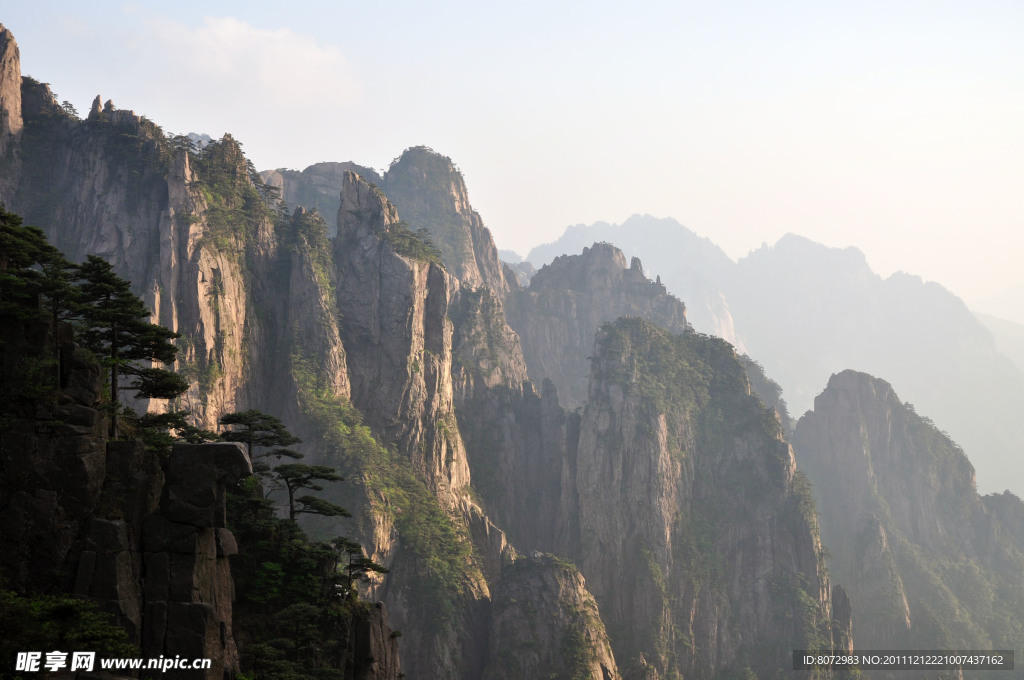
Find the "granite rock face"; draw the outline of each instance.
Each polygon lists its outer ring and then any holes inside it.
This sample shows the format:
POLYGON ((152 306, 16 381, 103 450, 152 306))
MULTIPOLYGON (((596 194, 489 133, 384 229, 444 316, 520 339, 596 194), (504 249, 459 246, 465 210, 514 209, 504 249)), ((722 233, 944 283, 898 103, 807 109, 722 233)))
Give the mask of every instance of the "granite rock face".
POLYGON ((536 380, 550 379, 557 389, 561 403, 571 409, 583 404, 587 397, 588 359, 596 330, 603 324, 625 316, 642 317, 673 332, 680 333, 687 329, 686 308, 682 302, 668 293, 660 281, 652 281, 645 276, 639 259, 633 258, 628 267, 623 253, 610 244, 599 243, 583 250, 582 254, 558 257, 535 274, 528 288, 515 291, 508 298, 505 308, 509 324, 520 337, 524 357, 531 376, 536 380))
MULTIPOLYGON (((0 160, 13 155, 23 128, 21 89, 20 51, 11 32, 0 23, 0 160)), ((0 177, 0 191, 7 191, 7 186, 17 172, 0 177)))
POLYGON ((455 423, 451 375, 452 327, 448 317, 449 295, 457 284, 439 263, 398 254, 389 239, 389 233, 400 228, 397 212, 384 195, 356 174, 346 172, 338 218, 339 230, 334 244, 338 286, 338 309, 342 318, 341 333, 347 354, 353 401, 387 445, 392 443, 405 453, 439 497, 452 506, 470 481, 465 451, 455 423))
POLYGON ((1024 565, 1024 504, 1011 493, 980 496, 975 489, 974 470, 965 453, 930 421, 917 414, 911 405, 902 402, 888 383, 863 373, 846 371, 832 376, 826 389, 815 400, 815 408, 800 419, 792 440, 798 462, 812 480, 820 514, 822 538, 832 554, 831 571, 850 593, 858 646, 889 644, 912 648, 927 645, 951 648, 1007 648, 1021 645, 1023 602, 1019 591, 1024 565))
POLYGON ((329 235, 333 237, 337 232, 336 214, 340 205, 339 196, 344 180, 344 173, 350 171, 360 175, 369 182, 379 186, 383 186, 383 181, 379 174, 370 168, 351 162, 321 162, 299 171, 281 168, 274 170, 261 171, 260 175, 265 183, 280 190, 282 199, 291 207, 302 207, 308 210, 314 210, 329 218, 327 225, 329 235))
POLYGON ((582 418, 573 479, 579 511, 560 520, 576 527, 563 533, 578 536, 579 547, 564 551, 578 564, 601 609, 617 658, 634 660, 622 672, 642 678, 652 669, 663 676, 708 677, 749 668, 766 677, 788 665, 760 652, 763 648, 845 644, 851 632, 833 625, 831 592, 807 481, 798 471, 775 415, 754 396, 734 349, 722 340, 694 334, 675 336, 638 319, 625 319, 604 327, 597 337, 587 405, 582 418))
MULTIPOLYGON (((316 360, 318 381, 333 397, 347 399, 351 394, 346 352, 341 339, 335 295, 337 276, 330 258, 330 245, 325 222, 318 213, 296 208, 291 217, 290 237, 280 259, 287 258, 287 295, 269 295, 279 306, 274 309, 275 317, 284 321, 276 333, 290 349, 292 361, 309 362, 316 360)), ((271 390, 276 394, 287 393, 290 397, 281 413, 292 422, 301 421, 300 415, 293 410, 295 404, 290 377, 277 374, 271 390)))
POLYGON ((539 245, 531 250, 526 259, 539 269, 560 256, 580 253, 584 247, 601 242, 612 243, 629 257, 640 258, 651 278, 663 281, 669 290, 687 304, 688 320, 698 332, 708 333, 727 340, 741 351, 747 351, 741 336, 743 329, 733 317, 723 282, 736 265, 723 250, 709 239, 698 235, 674 219, 635 214, 619 225, 600 222, 590 225, 580 224, 568 227, 556 242, 539 245))
POLYGON ((426 147, 414 147, 408 149, 395 161, 384 175, 382 188, 414 230, 425 228, 441 252, 446 267, 463 285, 474 288, 485 286, 498 296, 503 298, 508 286, 493 238, 480 216, 470 205, 467 189, 461 173, 450 159, 426 147))
MULTIPOLYGON (((267 184, 278 188, 287 204, 317 210, 332 219, 340 206, 338 198, 344 188, 346 172, 353 172, 383 191, 397 208, 412 230, 427 229, 440 251, 445 266, 461 283, 472 288, 485 286, 501 297, 507 292, 508 284, 490 232, 470 204, 464 179, 452 160, 425 147, 414 147, 406 150, 382 177, 372 169, 352 163, 318 163, 300 171, 280 169, 261 172, 261 176, 267 184)), ((341 225, 341 220, 327 225, 333 237, 341 225)))
MULTIPOLYGON (((67 350, 62 384, 69 387, 62 401, 37 400, 31 413, 4 407, 14 419, 0 437, 0 507, 1 575, 8 585, 23 593, 66 592, 87 598, 112 615, 145 657, 176 656, 212 659, 212 667, 203 677, 220 679, 238 672, 238 657, 231 630, 231 602, 235 593, 228 558, 238 549, 224 522, 225 489, 252 471, 244 450, 239 444, 179 445, 172 452, 166 477, 157 455, 136 441, 106 441, 106 418, 98 407, 101 374, 98 365, 75 359, 76 353, 67 350)), ((44 333, 33 343, 31 328, 5 318, 4 346, 12 350, 12 339, 21 337, 31 342, 16 353, 22 357, 34 357, 52 341, 44 333)), ((168 671, 168 677, 196 677, 194 673, 168 671)), ((34 403, 22 401, 22 409, 34 403)))
POLYGON ((573 566, 549 555, 536 553, 531 556, 521 556, 505 569, 505 574, 493 594, 490 648, 496 651, 482 677, 486 680, 561 677, 591 680, 620 680, 611 646, 594 599, 586 589, 584 579, 573 566))
MULTIPOLYGON (((252 280, 242 267, 247 262, 257 270, 256 282, 268 278, 263 266, 275 248, 270 219, 259 219, 246 232, 225 227, 225 213, 231 212, 206 189, 212 178, 194 167, 188 154, 169 143, 154 124, 131 111, 116 109, 110 101, 81 122, 63 111, 45 85, 26 78, 21 83, 25 124, 16 160, 19 166, 11 182, 0 195, 10 209, 47 231, 50 241, 76 263, 95 253, 110 261, 119 275, 133 282, 133 289, 153 312, 154 321, 188 336, 179 353, 177 369, 196 381, 183 400, 201 424, 212 429, 220 413, 236 410, 239 399, 249 400, 255 363, 248 361, 250 351, 260 346, 260 325, 251 323, 252 280)), ((238 145, 228 136, 213 148, 219 163, 232 167, 233 179, 248 182, 245 160, 238 145)), ((150 405, 139 402, 137 410, 147 410, 150 405)))
MULTIPOLYGON (((238 673, 238 655, 232 632, 232 602, 235 592, 228 559, 237 552, 236 542, 224 523, 225 488, 252 472, 244 447, 238 444, 176 445, 172 451, 166 479, 154 454, 137 442, 110 442, 107 446, 107 470, 102 499, 90 519, 80 549, 70 553, 65 568, 75 575, 71 592, 88 597, 115 616, 145 657, 176 656, 211 659, 212 665, 203 677, 218 679, 238 673)), ((193 672, 169 670, 168 677, 195 677, 193 672)))

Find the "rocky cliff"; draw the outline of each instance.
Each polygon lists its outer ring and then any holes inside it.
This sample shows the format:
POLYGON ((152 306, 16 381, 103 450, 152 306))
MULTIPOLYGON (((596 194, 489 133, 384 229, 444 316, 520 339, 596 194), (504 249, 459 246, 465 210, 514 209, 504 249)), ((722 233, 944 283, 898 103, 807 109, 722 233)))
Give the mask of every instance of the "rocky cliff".
MULTIPOLYGON (((100 409, 100 367, 76 354, 68 343, 62 347, 67 358, 62 399, 54 400, 50 393, 35 394, 19 378, 17 367, 54 341, 41 328, 4 317, 3 333, 5 422, 0 434, 0 544, 3 556, 0 573, 6 584, 23 593, 71 593, 93 601, 126 631, 128 640, 146 657, 211 658, 212 666, 202 677, 222 679, 238 673, 238 657, 232 630, 233 585, 229 558, 237 552, 236 540, 226 526, 225 489, 253 471, 244 449, 238 444, 177 445, 164 465, 156 453, 136 441, 107 442, 105 414, 100 409)), ((167 677, 196 677, 195 673, 171 670, 167 677)))
POLYGON ((492 237, 479 214, 471 206, 463 177, 450 158, 441 155, 426 147, 413 147, 406 150, 391 166, 385 174, 383 188, 413 229, 426 228, 441 252, 443 261, 455 277, 465 285, 475 288, 486 285, 498 296, 504 296, 507 287, 501 263, 492 237))
POLYGON ((4 174, 0 179, 0 192, 5 193, 11 190, 13 178, 17 176, 19 168, 15 165, 12 157, 23 128, 21 89, 20 51, 11 32, 0 23, 0 162, 10 163, 14 172, 4 174))
POLYGON ((791 662, 786 652, 794 648, 845 645, 851 631, 834 624, 830 590, 808 482, 797 469, 773 410, 766 409, 752 393, 743 368, 730 345, 715 338, 693 334, 673 335, 641 320, 627 319, 605 326, 596 339, 588 399, 580 427, 575 480, 579 514, 558 519, 578 526, 579 546, 573 555, 601 608, 616 655, 639 678, 651 667, 659 677, 709 677, 750 667, 760 678, 785 669, 791 662))
POLYGON ((682 302, 669 294, 659 280, 651 281, 645 276, 639 259, 633 258, 628 267, 622 252, 610 244, 599 243, 584 249, 581 255, 560 256, 536 273, 531 280, 529 288, 514 291, 505 303, 509 324, 520 336, 524 355, 530 374, 535 380, 550 379, 556 387, 562 404, 571 409, 586 401, 590 351, 595 331, 603 324, 623 316, 633 316, 647 319, 673 332, 682 332, 687 329, 686 308, 682 302))
POLYGON ((815 408, 799 420, 793 439, 798 462, 811 478, 818 501, 823 541, 833 556, 830 570, 848 589, 854 603, 854 623, 859 647, 1018 649, 1024 641, 1020 574, 1024 573, 1024 546, 1020 529, 1024 520, 1024 504, 1012 494, 980 496, 975 489, 973 468, 963 451, 932 423, 899 399, 889 384, 863 373, 847 371, 833 376, 824 392, 815 399, 815 408))
POLYGON ((451 380, 452 328, 448 315, 450 289, 457 285, 427 245, 398 221, 398 213, 384 195, 352 172, 345 174, 338 217, 339 232, 334 242, 342 339, 348 350, 348 369, 352 379, 352 400, 387 445, 397 445, 411 460, 434 491, 452 505, 470 481, 465 452, 455 423, 451 380))
POLYGON ((493 597, 490 647, 498 652, 490 660, 482 679, 489 680, 560 677, 587 680, 620 680, 609 641, 596 603, 585 587, 583 578, 572 565, 551 556, 535 553, 528 557, 521 557, 508 567, 493 597))
POLYGON ((637 257, 642 260, 651 276, 662 280, 670 292, 687 303, 688 319, 698 331, 721 337, 746 352, 740 328, 734 320, 722 282, 735 265, 722 249, 707 238, 703 238, 672 218, 656 218, 649 215, 634 215, 619 225, 600 222, 590 225, 569 226, 558 240, 534 247, 526 259, 539 268, 560 256, 575 254, 596 242, 611 243, 629 258, 637 257))
POLYGON ((687 301, 688 319, 697 330, 723 337, 764 365, 766 372, 783 387, 790 407, 796 416, 811 408, 814 398, 830 375, 851 368, 887 378, 922 412, 941 424, 971 453, 981 490, 1024 492, 1024 460, 1018 454, 1024 446, 1024 425, 1017 414, 1024 411, 1024 368, 1014 365, 960 298, 938 284, 900 272, 883 279, 872 271, 863 253, 854 248, 831 248, 790 233, 773 245, 765 245, 733 263, 720 248, 673 220, 636 216, 619 225, 600 224, 571 226, 557 242, 534 248, 529 257, 537 266, 596 241, 609 241, 629 256, 639 256, 650 273, 659 275, 669 291, 687 301))
POLYGON ((282 168, 260 172, 260 176, 267 185, 279 189, 281 198, 291 207, 302 206, 309 210, 314 210, 327 217, 328 234, 333 237, 337 232, 337 223, 335 219, 340 205, 340 190, 343 184, 345 172, 353 172, 361 176, 368 182, 379 186, 383 186, 383 180, 377 172, 370 168, 351 162, 321 162, 308 167, 301 171, 282 168))
POLYGON ((208 146, 201 157, 175 146, 153 123, 128 111, 116 110, 109 101, 101 109, 97 102, 87 121, 76 120, 57 105, 46 86, 24 78, 22 89, 26 127, 14 156, 21 168, 12 190, 0 197, 29 222, 44 225, 52 242, 76 262, 93 253, 108 259, 154 312, 155 321, 185 335, 178 370, 196 382, 184 401, 204 426, 213 427, 219 414, 236 409, 238 399, 249 400, 246 390, 259 366, 248 359, 261 330, 250 305, 254 283, 267 280, 266 267, 276 247, 269 211, 261 204, 239 146, 229 137, 208 146))
MULTIPOLYGON (((471 206, 463 177, 450 158, 441 155, 426 147, 411 147, 395 160, 383 177, 373 170, 351 163, 318 163, 301 171, 281 170, 263 171, 261 175, 267 184, 281 189, 283 199, 291 206, 300 205, 333 216, 339 205, 338 197, 348 171, 358 174, 367 182, 380 188, 397 208, 412 230, 426 229, 440 252, 442 261, 452 275, 464 285, 474 288, 486 286, 499 296, 504 296, 507 286, 502 266, 492 238, 481 217, 471 206)), ((335 234, 335 224, 329 224, 331 234, 335 234)))

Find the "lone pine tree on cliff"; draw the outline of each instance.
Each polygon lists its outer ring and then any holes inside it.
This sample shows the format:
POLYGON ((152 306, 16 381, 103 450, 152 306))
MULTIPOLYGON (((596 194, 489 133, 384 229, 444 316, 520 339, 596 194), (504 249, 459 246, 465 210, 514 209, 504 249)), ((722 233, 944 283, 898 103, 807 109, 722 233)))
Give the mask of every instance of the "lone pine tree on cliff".
POLYGON ((239 429, 229 429, 221 434, 222 438, 228 441, 244 443, 251 461, 256 457, 273 456, 277 457, 302 458, 302 455, 289 449, 281 448, 254 457, 254 447, 286 447, 294 444, 301 443, 301 439, 291 434, 279 418, 253 409, 223 415, 218 421, 221 425, 238 426, 239 429))
POLYGON ((253 463, 254 471, 270 484, 267 496, 275 490, 287 490, 289 518, 294 520, 299 513, 347 517, 351 516, 345 509, 324 499, 309 495, 295 496, 303 489, 321 492, 324 488, 317 483, 323 481, 343 481, 343 477, 330 467, 293 463, 282 464, 272 468, 266 463, 254 459, 267 457, 301 459, 303 454, 284 447, 301 442, 299 438, 290 433, 279 418, 259 411, 250 409, 245 411, 228 414, 218 419, 220 424, 240 427, 222 433, 222 439, 246 444, 250 459, 253 463), (254 454, 255 447, 264 448, 277 447, 265 452, 254 454))

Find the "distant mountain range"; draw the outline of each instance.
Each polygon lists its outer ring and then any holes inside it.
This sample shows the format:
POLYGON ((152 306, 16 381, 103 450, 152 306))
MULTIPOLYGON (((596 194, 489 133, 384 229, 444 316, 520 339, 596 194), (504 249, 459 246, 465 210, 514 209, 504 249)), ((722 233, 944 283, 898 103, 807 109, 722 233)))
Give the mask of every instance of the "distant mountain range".
POLYGON ((620 225, 604 223, 570 226, 558 241, 533 248, 527 259, 535 266, 599 240, 610 242, 629 255, 641 257, 649 277, 659 276, 670 292, 686 302, 688 319, 697 330, 724 337, 764 366, 766 374, 778 382, 795 418, 811 407, 812 400, 832 374, 851 368, 885 378, 922 413, 941 425, 970 455, 978 471, 978 484, 982 490, 1024 492, 1024 372, 1021 363, 1022 328, 987 316, 985 325, 960 299, 940 285, 902 272, 883 279, 872 271, 857 248, 834 249, 791 234, 734 262, 709 239, 700 237, 675 220, 636 215, 620 225))

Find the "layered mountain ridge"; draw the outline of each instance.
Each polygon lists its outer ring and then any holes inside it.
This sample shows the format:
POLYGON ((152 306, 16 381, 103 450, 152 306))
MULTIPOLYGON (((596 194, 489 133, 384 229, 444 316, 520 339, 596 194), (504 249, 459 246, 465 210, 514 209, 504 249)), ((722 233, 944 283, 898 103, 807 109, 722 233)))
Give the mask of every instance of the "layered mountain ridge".
POLYGON ((990 333, 960 299, 941 286, 901 272, 884 279, 872 272, 863 254, 855 248, 830 248, 789 233, 772 246, 765 245, 736 262, 675 220, 636 215, 620 225, 601 224, 571 226, 558 241, 535 248, 528 257, 537 267, 561 254, 571 254, 594 241, 606 241, 643 260, 648 270, 661 278, 669 292, 687 301, 689 319, 696 329, 723 337, 758 361, 781 386, 795 416, 810 408, 814 397, 832 374, 850 368, 886 378, 921 411, 941 424, 970 453, 978 470, 979 485, 985 490, 1024 493, 1024 427, 1018 413, 1024 412, 1024 371, 1002 353, 990 333))
MULTIPOLYGON (((80 121, 57 106, 45 86, 17 75, 21 89, 0 101, 5 121, 21 111, 22 126, 4 127, 0 200, 41 227, 75 260, 93 251, 106 255, 153 308, 155 319, 182 333, 180 367, 193 384, 180 403, 209 428, 226 412, 253 407, 285 417, 308 461, 337 467, 348 480, 326 492, 355 515, 348 525, 322 518, 306 526, 321 537, 353 532, 371 558, 391 570, 365 587, 363 594, 386 605, 405 675, 410 678, 507 678, 531 676, 609 679, 768 677, 790 673, 792 648, 850 648, 850 601, 826 573, 812 495, 784 435, 781 404, 768 379, 722 340, 691 332, 683 303, 614 247, 601 243, 543 269, 522 289, 502 263, 452 161, 421 146, 407 150, 382 177, 346 163, 319 167, 315 204, 339 181, 334 229, 315 209, 277 204, 274 187, 301 197, 308 176, 257 174, 230 136, 199 149, 108 103, 80 121)), ((2 37, 0 55, 15 53, 12 38, 2 37)), ((137 403, 135 407, 162 410, 166 403, 137 403)))

